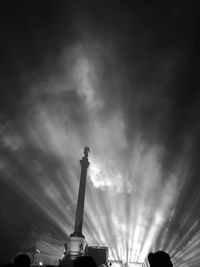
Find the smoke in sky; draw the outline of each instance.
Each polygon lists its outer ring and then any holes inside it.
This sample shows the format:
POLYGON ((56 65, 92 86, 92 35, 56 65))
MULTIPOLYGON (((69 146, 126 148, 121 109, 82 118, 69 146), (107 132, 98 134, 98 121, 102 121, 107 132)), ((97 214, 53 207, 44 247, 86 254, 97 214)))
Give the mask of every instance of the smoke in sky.
MULTIPOLYGON (((61 19, 56 18, 56 24, 47 32, 44 43, 37 41, 37 59, 30 59, 32 66, 25 68, 26 64, 17 60, 20 71, 17 91, 8 91, 14 87, 4 74, 5 100, 6 105, 2 105, 0 128, 1 143, 0 164, 1 181, 6 190, 4 197, 10 208, 12 200, 5 197, 7 189, 17 201, 13 204, 19 214, 27 214, 27 210, 33 210, 24 224, 40 222, 40 227, 44 228, 50 224, 50 228, 67 238, 73 229, 80 172, 80 161, 85 144, 92 150, 89 156, 90 166, 88 172, 83 232, 89 244, 110 246, 110 258, 127 262, 143 262, 150 250, 164 249, 172 255, 175 265, 184 266, 189 262, 193 267, 199 260, 199 243, 196 239, 199 234, 198 190, 199 126, 198 118, 199 108, 199 98, 197 90, 195 53, 196 49, 195 36, 195 21, 186 16, 187 10, 185 6, 177 13, 177 4, 168 7, 165 11, 160 7, 136 7, 130 10, 117 4, 116 11, 112 14, 101 3, 98 10, 93 5, 87 9, 81 5, 76 9, 74 5, 70 6, 69 24, 61 23, 65 14, 59 9, 61 19), (185 30, 180 32, 179 21, 185 30), (71 38, 64 37, 64 29, 71 38), (188 243, 188 241, 194 250, 192 255, 188 243), (58 41, 52 42, 49 36, 58 41)), ((12 215, 4 214, 4 224, 18 224, 11 221, 12 215)), ((39 29, 35 26, 35 36, 41 37, 39 29)), ((16 41, 16 51, 24 43, 16 41)))
MULTIPOLYGON (((20 192, 34 205, 35 205, 67 235, 72 231, 78 186, 79 170, 77 163, 81 156, 81 151, 86 144, 90 145, 91 150, 89 176, 89 187, 86 197, 85 217, 89 219, 88 226, 94 228, 98 221, 101 222, 101 214, 111 214, 104 218, 105 228, 110 224, 116 229, 112 237, 106 239, 104 232, 98 233, 96 239, 92 232, 87 233, 89 242, 105 245, 109 243, 113 250, 113 257, 125 261, 143 261, 168 216, 177 192, 177 183, 175 174, 167 174, 167 180, 163 183, 164 171, 161 159, 165 149, 158 144, 145 142, 145 136, 142 132, 137 121, 141 110, 147 104, 140 89, 134 88, 135 96, 133 100, 133 114, 137 119, 131 135, 130 128, 127 135, 128 122, 125 118, 125 114, 118 97, 125 78, 116 69, 112 68, 114 53, 113 51, 108 52, 109 47, 93 42, 82 42, 63 50, 57 62, 57 66, 61 65, 59 74, 53 75, 47 75, 46 79, 35 82, 30 87, 23 101, 27 111, 22 116, 25 129, 26 140, 17 135, 3 136, 3 143, 6 148, 21 154, 21 151, 26 150, 30 143, 36 151, 34 162, 25 163, 23 152, 19 160, 19 169, 29 173, 32 177, 24 177, 22 181, 15 180, 12 173, 10 178, 16 190, 20 192), (128 231, 132 232, 128 246, 128 252, 122 244, 128 231), (107 78, 104 72, 104 63, 101 58, 102 53, 112 70, 107 72, 107 78), (54 162, 51 171, 44 164, 44 159, 39 157, 40 153, 43 153, 48 165, 52 161, 58 162, 58 166, 54 162), (104 191, 104 196, 95 196, 90 191, 98 189, 104 191), (113 97, 105 92, 110 88, 117 93, 113 97), (104 202, 105 207, 98 213, 100 202, 104 202), (90 205, 91 201, 96 203, 97 211, 90 205), (41 198, 37 188, 45 195, 41 198), (116 239, 118 246, 114 245, 113 239, 116 239), (69 217, 67 219, 65 210, 68 210, 69 217), (124 213, 128 209, 129 217, 124 213), (130 203, 127 208, 127 197, 130 203), (121 203, 116 206, 116 201, 121 203), (134 230, 132 228, 135 223, 134 230)), ((2 170, 8 171, 6 165, 2 170)))

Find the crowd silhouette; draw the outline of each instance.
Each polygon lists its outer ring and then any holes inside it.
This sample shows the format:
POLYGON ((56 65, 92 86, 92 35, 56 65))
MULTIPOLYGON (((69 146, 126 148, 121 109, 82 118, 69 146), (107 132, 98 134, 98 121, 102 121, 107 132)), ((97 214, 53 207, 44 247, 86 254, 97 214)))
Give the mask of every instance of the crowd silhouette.
POLYGON ((17 258, 15 258, 13 263, 9 263, 1 265, 1 267, 30 267, 31 263, 31 261, 30 257, 26 254, 22 253, 24 254, 21 254, 17 256, 15 257, 17 258))
MULTIPOLYGON (((161 250, 154 253, 152 252, 149 253, 147 259, 148 257, 149 266, 152 267, 173 267, 172 261, 171 260, 169 254, 161 250)), ((17 256, 14 261, 13 264, 9 264, 3 265, 1 266, 10 267, 30 267, 31 263, 31 261, 30 257, 26 254, 21 254, 17 256)), ((95 261, 93 257, 89 256, 82 256, 78 258, 73 262, 73 267, 98 267, 95 261)), ((108 266, 106 262, 104 266, 108 266)))
POLYGON ((31 263, 30 257, 26 254, 21 254, 17 256, 14 261, 14 267, 29 267, 31 263))
POLYGON ((150 266, 151 267, 173 267, 173 265, 170 258, 169 254, 165 253, 167 252, 162 251, 158 251, 155 253, 150 252, 148 255, 148 259, 150 266))
POLYGON ((80 257, 74 261, 73 267, 85 267, 83 266, 87 267, 85 266, 90 267, 97 267, 95 260, 94 261, 93 257, 89 256, 84 256, 80 257))

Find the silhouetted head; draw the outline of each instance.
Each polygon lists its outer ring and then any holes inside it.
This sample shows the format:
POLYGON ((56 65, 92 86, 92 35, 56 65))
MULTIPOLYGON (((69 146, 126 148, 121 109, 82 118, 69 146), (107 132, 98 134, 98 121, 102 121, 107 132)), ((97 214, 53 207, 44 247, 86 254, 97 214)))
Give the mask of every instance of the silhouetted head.
POLYGON ((17 256, 14 261, 14 265, 17 267, 29 267, 31 263, 30 257, 26 254, 21 254, 17 256))
POLYGON ((83 256, 81 257, 80 257, 74 261, 74 267, 97 267, 95 260, 90 256, 83 256))
POLYGON ((149 263, 151 267, 173 267, 173 265, 170 258, 169 254, 165 253, 167 252, 162 251, 158 251, 155 253, 149 253, 148 258, 149 263))

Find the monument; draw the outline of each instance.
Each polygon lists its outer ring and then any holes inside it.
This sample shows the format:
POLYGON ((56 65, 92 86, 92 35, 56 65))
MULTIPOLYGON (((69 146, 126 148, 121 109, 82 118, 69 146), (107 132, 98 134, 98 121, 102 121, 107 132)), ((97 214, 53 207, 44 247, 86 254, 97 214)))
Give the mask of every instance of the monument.
POLYGON ((82 232, 83 220, 84 209, 85 193, 86 182, 87 172, 88 166, 89 168, 88 153, 91 151, 87 145, 84 149, 84 155, 80 161, 81 167, 81 172, 79 188, 77 205, 75 219, 74 232, 70 235, 69 244, 65 244, 65 255, 63 259, 61 260, 59 265, 62 266, 71 265, 76 258, 80 257, 83 253, 84 246, 84 242, 85 238, 82 232))

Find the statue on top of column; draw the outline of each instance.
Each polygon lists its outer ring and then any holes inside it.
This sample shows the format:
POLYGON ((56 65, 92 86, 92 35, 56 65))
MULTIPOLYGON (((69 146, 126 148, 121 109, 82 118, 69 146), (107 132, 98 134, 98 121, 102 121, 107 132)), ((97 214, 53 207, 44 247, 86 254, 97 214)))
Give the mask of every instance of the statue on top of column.
POLYGON ((90 149, 87 145, 84 149, 84 154, 85 158, 88 158, 88 153, 90 153, 90 149))

